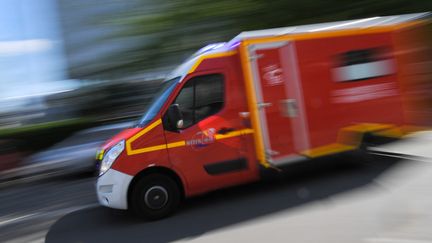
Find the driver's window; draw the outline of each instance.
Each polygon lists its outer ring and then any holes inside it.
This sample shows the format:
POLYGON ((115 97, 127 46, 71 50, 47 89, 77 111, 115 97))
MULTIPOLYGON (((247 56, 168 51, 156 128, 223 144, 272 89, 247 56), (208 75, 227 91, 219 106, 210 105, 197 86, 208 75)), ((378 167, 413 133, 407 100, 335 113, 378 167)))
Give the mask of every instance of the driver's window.
POLYGON ((197 76, 187 81, 187 82, 178 95, 173 104, 178 104, 183 117, 183 129, 189 127, 206 118, 218 112, 223 108, 224 102, 224 76, 221 74, 212 74, 208 75, 197 76))

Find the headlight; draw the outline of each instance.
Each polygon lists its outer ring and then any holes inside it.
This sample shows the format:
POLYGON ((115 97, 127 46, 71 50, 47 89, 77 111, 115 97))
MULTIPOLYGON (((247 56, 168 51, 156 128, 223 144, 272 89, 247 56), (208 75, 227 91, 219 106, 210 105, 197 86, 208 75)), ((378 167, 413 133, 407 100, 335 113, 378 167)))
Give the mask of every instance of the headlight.
POLYGON ((103 157, 102 161, 101 162, 99 176, 103 175, 112 165, 117 158, 121 153, 124 150, 125 144, 124 140, 122 140, 110 149, 108 151, 103 157))

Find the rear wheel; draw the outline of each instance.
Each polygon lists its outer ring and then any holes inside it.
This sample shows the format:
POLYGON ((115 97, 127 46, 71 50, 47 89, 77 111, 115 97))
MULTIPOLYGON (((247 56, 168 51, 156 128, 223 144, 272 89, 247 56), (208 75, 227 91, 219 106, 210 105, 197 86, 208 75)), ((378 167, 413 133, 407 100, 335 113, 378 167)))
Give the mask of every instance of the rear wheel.
POLYGON ((131 202, 131 209, 139 216, 147 219, 154 220, 165 217, 173 213, 177 209, 180 202, 181 194, 178 186, 174 180, 168 176, 160 174, 150 174, 140 179, 134 186, 131 191, 130 204, 131 202))

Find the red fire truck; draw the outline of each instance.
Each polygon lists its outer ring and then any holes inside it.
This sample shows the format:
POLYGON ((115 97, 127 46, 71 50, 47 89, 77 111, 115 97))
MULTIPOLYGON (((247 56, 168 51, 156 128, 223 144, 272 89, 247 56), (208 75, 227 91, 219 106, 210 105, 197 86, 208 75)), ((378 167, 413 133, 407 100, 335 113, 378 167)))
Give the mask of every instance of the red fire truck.
POLYGON ((356 150, 361 146, 364 133, 384 137, 400 137, 408 132, 407 127, 417 119, 409 108, 415 102, 407 96, 412 92, 412 76, 403 70, 410 63, 415 63, 420 52, 412 46, 419 29, 428 23, 428 13, 383 17, 245 32, 226 43, 218 43, 204 47, 182 64, 163 82, 163 86, 136 126, 125 130, 107 141, 96 157, 100 162, 100 175, 97 182, 97 193, 100 204, 112 208, 133 210, 136 214, 152 219, 161 218, 173 212, 179 204, 181 199, 221 188, 259 180, 261 169, 273 169, 284 165, 322 156, 356 150))

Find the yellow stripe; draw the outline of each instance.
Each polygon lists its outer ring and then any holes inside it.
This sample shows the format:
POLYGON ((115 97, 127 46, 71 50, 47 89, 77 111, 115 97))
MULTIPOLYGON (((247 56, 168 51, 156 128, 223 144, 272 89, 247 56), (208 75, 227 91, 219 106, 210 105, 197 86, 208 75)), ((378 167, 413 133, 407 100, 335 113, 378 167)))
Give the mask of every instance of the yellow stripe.
POLYGON ((404 133, 401 128, 397 127, 389 129, 388 129, 381 131, 375 132, 372 134, 379 136, 393 138, 402 138, 404 135, 404 133))
POLYGON ((226 51, 228 52, 217 53, 209 54, 200 56, 193 66, 191 68, 188 73, 190 73, 194 72, 199 65, 206 59, 216 58, 228 56, 234 55, 238 52, 234 51, 226 51))
POLYGON ((347 130, 361 132, 373 132, 375 131, 387 129, 395 127, 395 125, 389 124, 384 124, 366 123, 361 123, 363 124, 358 124, 350 126, 343 128, 343 130, 347 130))
MULTIPOLYGON (((311 158, 314 158, 337 153, 353 150, 357 148, 361 140, 364 133, 369 132, 379 135, 391 137, 401 137, 410 132, 403 131, 405 127, 399 128, 393 125, 387 124, 369 124, 358 124, 346 127, 341 129, 341 132, 338 136, 339 143, 335 143, 303 151, 300 154, 304 155, 311 158)), ((156 151, 171 148, 186 146, 186 141, 180 141, 176 142, 136 149, 128 151, 128 155, 131 155, 156 151)), ((244 129, 242 130, 235 131, 225 134, 216 134, 214 139, 219 140, 239 136, 255 133, 253 129, 244 129)), ((148 127, 127 141, 127 146, 130 146, 130 143, 134 141, 139 137, 143 135, 161 123, 157 121, 148 127)), ((425 130, 425 128, 416 127, 409 130, 425 130)), ((99 152, 99 157, 101 160, 100 156, 104 154, 99 152)))
POLYGON ((402 137, 402 133, 401 129, 391 124, 362 123, 363 124, 357 124, 345 127, 341 129, 338 134, 337 143, 335 143, 311 149, 302 152, 300 153, 304 155, 313 158, 348 151, 358 148, 362 140, 365 133, 372 133, 378 135, 390 137, 402 137))
POLYGON ((240 45, 240 53, 241 63, 244 75, 244 79, 245 83, 247 100, 250 113, 251 117, 252 128, 254 132, 254 136, 256 155, 259 162, 265 167, 269 167, 271 166, 266 160, 260 121, 258 112, 255 87, 254 88, 251 67, 249 60, 248 50, 248 46, 244 41, 240 45))
POLYGON ((363 137, 365 133, 372 133, 370 132, 376 133, 382 131, 384 131, 395 128, 395 125, 387 124, 364 123, 360 124, 357 124, 346 127, 343 128, 339 130, 337 138, 337 142, 340 144, 344 144, 358 147, 362 141, 363 137))
POLYGON ((432 127, 413 126, 411 125, 405 125, 400 128, 403 134, 406 135, 412 133, 423 131, 430 130, 432 130, 432 127))
POLYGON ((339 153, 356 149, 356 147, 342 144, 334 143, 335 144, 331 144, 319 147, 301 152, 301 154, 311 158, 321 157, 321 156, 339 153))
MULTIPOLYGON (((134 149, 127 152, 128 155, 132 155, 150 152, 166 149, 179 147, 186 146, 186 141, 180 141, 176 142, 165 144, 147 147, 138 149, 134 149)), ((253 133, 253 129, 244 129, 242 130, 241 130, 222 135, 220 134, 215 135, 215 139, 218 140, 232 137, 244 135, 253 133)), ((134 138, 135 140, 139 137, 135 135, 135 136, 131 138, 134 138)), ((145 134, 145 132, 144 131, 141 135, 141 136, 145 134)), ((150 128, 148 131, 151 130, 150 128)))
POLYGON ((253 133, 253 130, 251 129, 244 129, 242 130, 241 130, 230 132, 226 134, 217 134, 215 135, 215 139, 218 140, 232 137, 244 135, 253 133))
MULTIPOLYGON (((132 143, 140 137, 147 133, 154 128, 162 123, 161 119, 158 119, 158 120, 151 124, 147 127, 141 131, 136 134, 126 141, 126 150, 128 155, 137 154, 136 150, 133 150, 132 147, 131 143, 132 143)), ((142 151, 143 149, 138 149, 138 151, 142 151)), ((155 147, 161 146, 163 145, 159 145, 157 146, 152 146, 155 147)), ((142 153, 143 152, 138 152, 138 153, 142 153)), ((165 145, 164 145, 165 147, 167 146, 165 145)), ((147 148, 143 148, 145 149, 147 148)), ((152 151, 154 151, 153 149, 152 151)))
POLYGON ((243 132, 244 135, 250 134, 254 133, 254 130, 252 129, 244 129, 243 132))
POLYGON ((166 149, 168 145, 164 144, 163 145, 159 145, 148 147, 137 149, 135 149, 129 152, 128 155, 131 155, 145 153, 160 150, 166 149))
POLYGON ((178 142, 168 143, 167 146, 167 148, 172 148, 184 146, 186 145, 186 142, 184 141, 180 141, 178 142))

